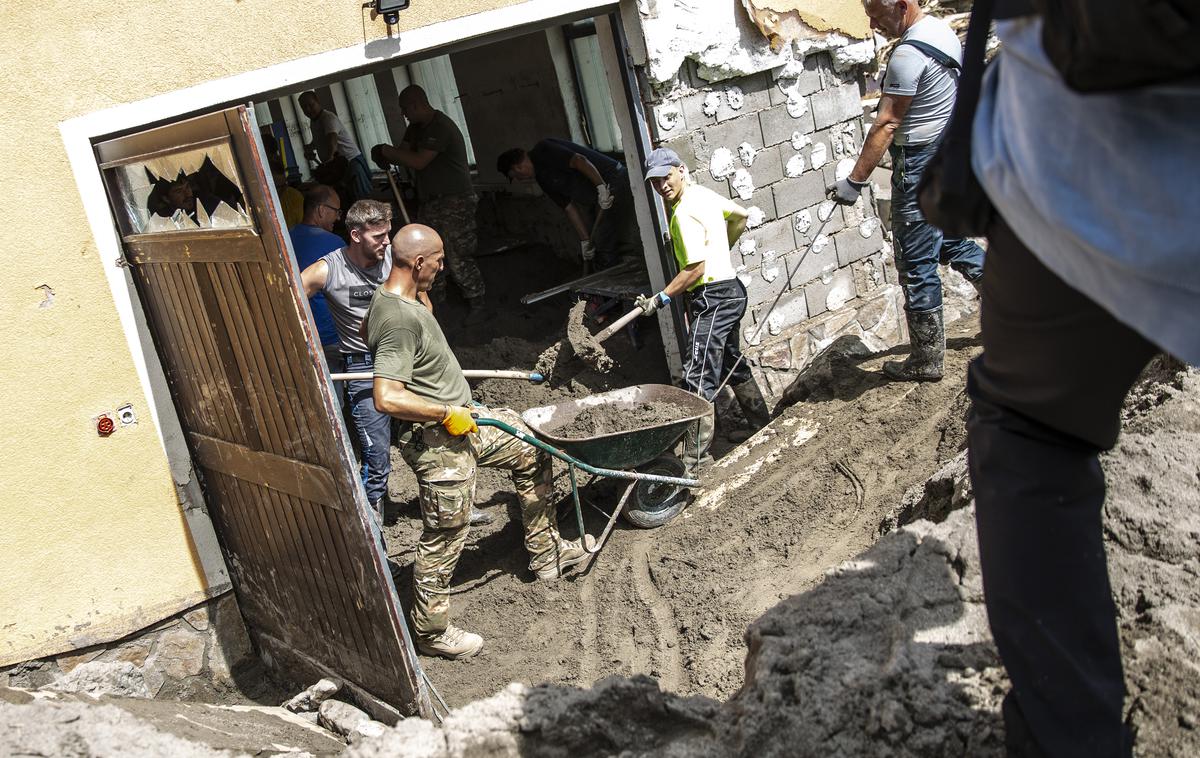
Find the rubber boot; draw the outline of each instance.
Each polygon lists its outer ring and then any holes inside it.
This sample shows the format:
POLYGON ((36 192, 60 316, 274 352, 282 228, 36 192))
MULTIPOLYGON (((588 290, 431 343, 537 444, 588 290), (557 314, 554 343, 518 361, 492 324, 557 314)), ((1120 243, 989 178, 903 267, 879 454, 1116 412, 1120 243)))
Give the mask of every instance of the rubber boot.
POLYGON ((740 384, 730 386, 747 423, 747 427, 733 431, 725 436, 733 443, 741 443, 768 424, 770 419, 770 415, 758 384, 753 378, 740 384))
POLYGON ((945 347, 945 338, 942 308, 921 312, 905 312, 910 336, 911 353, 905 361, 886 361, 883 366, 883 373, 893 380, 904 381, 939 381, 943 376, 943 366, 945 347))
POLYGON ((710 406, 709 412, 700 418, 696 424, 690 424, 683 437, 683 448, 681 457, 685 467, 687 477, 692 477, 699 468, 712 463, 713 459, 709 453, 715 426, 713 411, 710 406))

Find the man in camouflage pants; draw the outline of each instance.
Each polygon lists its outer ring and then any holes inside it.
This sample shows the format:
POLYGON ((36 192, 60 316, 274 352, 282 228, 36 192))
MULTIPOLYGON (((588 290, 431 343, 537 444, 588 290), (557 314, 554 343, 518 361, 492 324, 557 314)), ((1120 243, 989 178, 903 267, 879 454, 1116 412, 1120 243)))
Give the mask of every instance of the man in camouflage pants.
MULTIPOLYGON (((468 325, 482 322, 487 317, 484 306, 485 284, 474 258, 477 247, 476 197, 472 184, 465 140, 459 128, 448 115, 432 107, 425 92, 420 86, 411 85, 399 93, 399 106, 409 124, 399 145, 376 145, 370 153, 378 165, 396 164, 405 166, 414 172, 420 205, 418 221, 436 230, 443 238, 446 270, 469 306, 468 325)), ((431 293, 435 301, 443 300, 445 293, 445 276, 439 276, 434 283, 431 293)))
POLYGON ((416 646, 422 653, 455 659, 473 656, 483 647, 482 637, 449 624, 449 585, 468 536, 478 466, 509 469, 520 502, 530 569, 542 580, 558 578, 566 568, 584 561, 595 543, 589 534, 581 543, 560 538, 551 493, 552 466, 549 456, 497 428, 476 425, 475 417, 495 418, 525 431, 519 416, 507 409, 491 410, 473 403, 466 379, 433 314, 427 294, 444 262, 443 242, 435 231, 418 223, 403 227, 392 240, 393 272, 376 291, 367 315, 367 342, 374 356, 374 400, 377 410, 401 420, 399 438, 402 456, 417 476, 423 525, 414 563, 414 600, 411 612, 416 646))

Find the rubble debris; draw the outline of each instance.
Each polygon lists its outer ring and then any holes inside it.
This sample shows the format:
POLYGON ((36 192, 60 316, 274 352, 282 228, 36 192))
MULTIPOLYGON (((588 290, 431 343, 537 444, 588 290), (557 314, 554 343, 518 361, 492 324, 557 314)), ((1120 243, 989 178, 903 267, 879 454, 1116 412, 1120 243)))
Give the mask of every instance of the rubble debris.
POLYGON ((344 702, 330 699, 322 702, 319 708, 318 724, 332 732, 345 738, 349 743, 354 744, 364 739, 378 737, 388 729, 387 725, 371 719, 368 714, 354 706, 344 702))
POLYGON ((298 713, 315 711, 329 698, 338 692, 341 688, 341 683, 332 679, 324 678, 287 701, 282 706, 289 711, 298 713))

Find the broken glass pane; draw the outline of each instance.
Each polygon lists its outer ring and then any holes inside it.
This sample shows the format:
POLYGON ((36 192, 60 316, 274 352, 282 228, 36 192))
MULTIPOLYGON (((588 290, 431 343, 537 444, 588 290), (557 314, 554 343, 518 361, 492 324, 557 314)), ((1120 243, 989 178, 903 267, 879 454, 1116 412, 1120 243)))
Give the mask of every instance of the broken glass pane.
POLYGON ((225 142, 198 148, 189 149, 119 166, 109 170, 119 192, 124 233, 131 234, 184 230, 251 227, 252 223, 230 146, 225 142))

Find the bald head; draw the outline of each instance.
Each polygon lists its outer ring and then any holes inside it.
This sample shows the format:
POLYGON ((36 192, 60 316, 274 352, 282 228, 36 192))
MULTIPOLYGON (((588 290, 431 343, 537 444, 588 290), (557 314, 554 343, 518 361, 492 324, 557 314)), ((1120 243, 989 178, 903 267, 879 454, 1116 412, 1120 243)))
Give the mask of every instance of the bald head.
POLYGON ((417 85, 410 85, 399 93, 398 102, 402 113, 406 120, 420 124, 426 124, 432 119, 436 112, 430 103, 427 94, 423 88, 417 85))
POLYGON ((402 227, 394 236, 392 242, 393 265, 404 267, 411 267, 417 258, 429 259, 442 252, 443 248, 443 242, 439 234, 433 229, 425 225, 413 223, 402 227))

